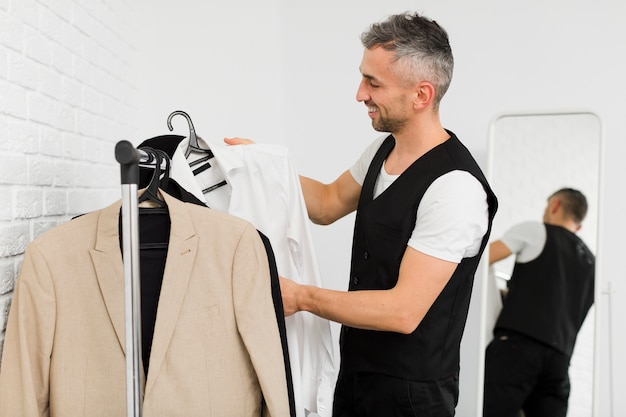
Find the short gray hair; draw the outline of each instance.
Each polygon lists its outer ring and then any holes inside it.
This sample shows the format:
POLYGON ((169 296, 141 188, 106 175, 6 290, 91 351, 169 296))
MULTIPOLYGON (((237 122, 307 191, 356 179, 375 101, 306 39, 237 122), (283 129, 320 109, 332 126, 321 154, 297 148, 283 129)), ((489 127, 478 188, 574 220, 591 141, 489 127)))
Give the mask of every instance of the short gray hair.
POLYGON ((368 49, 380 46, 386 50, 395 52, 395 63, 399 65, 392 69, 402 78, 402 82, 412 83, 422 79, 432 83, 435 88, 434 108, 438 109, 441 100, 448 89, 452 78, 454 63, 452 52, 447 33, 437 22, 416 13, 405 13, 391 16, 381 22, 372 24, 369 29, 361 35, 361 41, 364 47, 368 49))

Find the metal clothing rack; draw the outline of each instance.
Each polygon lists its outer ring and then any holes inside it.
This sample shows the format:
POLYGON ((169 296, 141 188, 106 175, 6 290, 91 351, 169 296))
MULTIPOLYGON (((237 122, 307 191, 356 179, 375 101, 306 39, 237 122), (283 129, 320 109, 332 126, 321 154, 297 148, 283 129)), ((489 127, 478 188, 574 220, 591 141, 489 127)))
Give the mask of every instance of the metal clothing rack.
MULTIPOLYGON (((139 202, 149 199, 161 206, 165 204, 157 197, 157 188, 159 182, 166 184, 169 177, 169 160, 166 154, 162 151, 149 148, 141 149, 135 148, 129 141, 123 140, 117 143, 115 149, 115 156, 120 166, 122 201, 122 245, 123 249, 125 305, 125 333, 127 412, 127 417, 141 417, 142 411, 143 390, 141 376, 141 366, 142 354, 140 264, 139 220, 139 202), (138 188, 140 180, 139 164, 155 164, 155 172, 149 185, 140 199, 138 196, 138 188), (160 167, 165 162, 165 171, 160 167), (164 173, 163 180, 159 176, 164 173)), ((179 110, 170 114, 167 120, 168 127, 172 131, 171 119, 177 115, 183 115, 188 122, 192 146, 198 147, 194 127, 188 114, 179 110)))
POLYGON ((140 363, 142 354, 141 337, 140 278, 139 245, 139 218, 138 199, 139 163, 149 163, 154 160, 153 156, 142 150, 135 148, 129 141, 121 141, 116 144, 115 151, 115 156, 120 165, 122 196, 122 231, 124 274, 125 304, 125 341, 126 363, 127 417, 141 417, 143 392, 140 363))

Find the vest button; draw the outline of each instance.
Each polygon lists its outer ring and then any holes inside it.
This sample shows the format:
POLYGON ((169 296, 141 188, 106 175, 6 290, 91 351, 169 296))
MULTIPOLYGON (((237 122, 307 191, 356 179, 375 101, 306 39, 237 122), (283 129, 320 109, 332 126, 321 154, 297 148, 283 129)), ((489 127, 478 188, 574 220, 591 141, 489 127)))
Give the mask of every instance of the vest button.
POLYGON ((358 277, 357 278, 356 276, 352 278, 352 280, 354 285, 358 285, 359 280, 358 277))
POLYGON ((366 250, 363 255, 364 257, 364 259, 368 259, 369 258, 369 254, 366 250))

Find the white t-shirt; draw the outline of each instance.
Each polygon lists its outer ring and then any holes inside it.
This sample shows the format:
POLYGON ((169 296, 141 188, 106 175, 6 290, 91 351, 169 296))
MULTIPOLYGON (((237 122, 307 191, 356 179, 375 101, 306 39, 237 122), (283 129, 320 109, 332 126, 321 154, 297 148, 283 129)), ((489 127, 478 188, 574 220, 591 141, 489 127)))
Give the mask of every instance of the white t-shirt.
MULTIPOLYGON (((417 210, 416 225, 407 245, 425 254, 447 261, 458 263, 464 258, 473 257, 479 252, 482 239, 488 228, 488 205, 485 191, 479 181, 467 171, 455 170, 440 176, 429 186, 422 199, 417 210)), ((364 152, 359 159, 350 169, 350 173, 358 183, 362 185, 369 166, 382 143, 388 135, 384 135, 375 140, 364 152)), ((374 198, 381 194, 399 175, 390 175, 386 172, 383 164, 375 185, 374 198)))
POLYGON ((546 226, 543 223, 535 221, 527 221, 511 227, 502 237, 501 240, 509 250, 516 255, 516 262, 521 263, 527 263, 537 258, 542 252, 546 242, 547 236, 546 226))

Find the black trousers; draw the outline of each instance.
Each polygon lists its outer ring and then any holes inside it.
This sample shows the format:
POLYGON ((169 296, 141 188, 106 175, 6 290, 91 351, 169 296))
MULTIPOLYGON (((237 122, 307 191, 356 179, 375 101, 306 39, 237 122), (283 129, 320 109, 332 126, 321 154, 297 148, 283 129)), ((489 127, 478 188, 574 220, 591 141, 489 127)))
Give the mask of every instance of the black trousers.
POLYGON ((381 374, 371 373, 348 373, 340 372, 335 391, 333 409, 333 417, 452 417, 455 413, 455 408, 458 401, 458 375, 453 375, 443 380, 437 381, 413 381, 381 374))
POLYGON ((484 408, 483 417, 518 417, 520 409, 524 411, 526 417, 565 417, 567 413, 570 384, 568 372, 570 361, 570 357, 546 345, 517 333, 501 331, 496 334, 493 341, 487 346, 485 363, 484 408))

